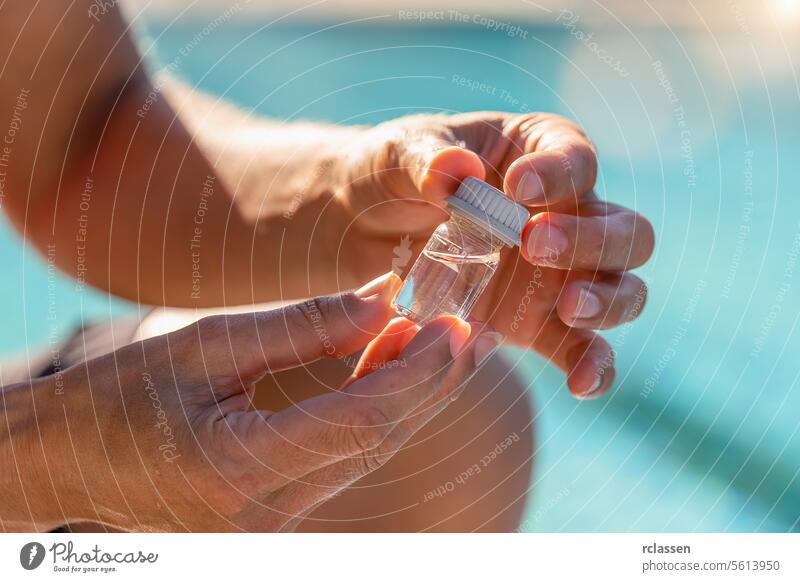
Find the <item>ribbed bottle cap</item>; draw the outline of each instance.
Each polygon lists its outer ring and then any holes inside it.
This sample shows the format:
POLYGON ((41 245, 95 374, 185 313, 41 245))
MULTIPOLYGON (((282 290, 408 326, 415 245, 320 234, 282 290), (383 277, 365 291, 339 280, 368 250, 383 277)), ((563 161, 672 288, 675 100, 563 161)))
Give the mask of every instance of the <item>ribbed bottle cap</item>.
POLYGON ((509 198, 502 192, 483 181, 473 177, 466 177, 452 196, 448 196, 445 201, 450 210, 478 224, 509 246, 516 246, 520 244, 521 232, 530 215, 526 208, 518 204, 509 198))

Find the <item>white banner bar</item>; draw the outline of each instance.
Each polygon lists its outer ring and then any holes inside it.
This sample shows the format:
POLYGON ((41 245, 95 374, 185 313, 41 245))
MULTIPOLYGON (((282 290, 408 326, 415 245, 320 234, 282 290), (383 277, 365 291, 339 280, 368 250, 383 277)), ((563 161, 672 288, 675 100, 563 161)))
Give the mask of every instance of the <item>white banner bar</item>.
POLYGON ((411 582, 430 580, 545 580, 549 582, 563 580, 635 580, 800 581, 800 536, 791 534, 408 534, 5 534, 0 535, 0 580, 87 579, 122 580, 187 580, 186 576, 197 575, 202 580, 297 580, 411 582))

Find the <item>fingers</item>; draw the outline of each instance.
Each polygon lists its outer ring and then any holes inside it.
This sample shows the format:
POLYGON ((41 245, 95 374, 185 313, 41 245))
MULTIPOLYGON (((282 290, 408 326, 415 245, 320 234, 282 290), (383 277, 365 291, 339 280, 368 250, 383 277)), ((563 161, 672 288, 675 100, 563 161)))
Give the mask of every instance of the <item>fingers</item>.
POLYGON ((352 456, 337 463, 326 466, 286 486, 270 500, 289 515, 300 515, 367 474, 376 470, 384 464, 419 430, 449 405, 455 395, 464 387, 480 364, 485 361, 498 348, 500 335, 485 324, 477 324, 460 352, 446 378, 426 401, 422 402, 404 419, 395 425, 378 446, 352 456), (485 350, 489 343, 493 346, 489 351, 485 350))
POLYGON ((537 333, 533 343, 537 350, 567 374, 567 382, 570 392, 578 398, 596 398, 605 393, 613 384, 615 374, 614 365, 614 355, 611 347, 605 339, 589 330, 571 328, 557 319, 550 319, 537 333))
MULTIPOLYGON (((359 349, 379 333, 394 313, 390 306, 390 301, 402 282, 395 273, 387 273, 356 291, 334 296, 316 298, 271 311, 207 317, 176 333, 193 336, 192 347, 199 340, 205 368, 211 376, 222 370, 224 374, 246 378, 269 371, 275 372, 311 362, 323 357, 342 357, 359 349)), ((202 365, 199 371, 205 374, 202 365)))
POLYGON ((474 152, 454 145, 450 145, 435 151, 424 157, 418 159, 420 169, 417 173, 417 188, 423 199, 434 202, 442 202, 446 196, 453 194, 462 180, 471 175, 482 180, 485 176, 485 169, 480 157, 474 152))
POLYGON ((386 366, 387 362, 396 359, 399 354, 412 339, 420 329, 415 323, 405 318, 399 317, 392 320, 377 337, 368 344, 363 353, 351 376, 346 380, 341 389, 345 388, 357 380, 376 370, 386 366))
POLYGON ((533 152, 522 156, 512 163, 505 175, 504 190, 522 204, 536 206, 576 199, 591 191, 596 179, 597 165, 595 149, 584 133, 568 120, 555 116, 533 118, 530 124, 519 129, 525 140, 525 150, 533 152))
POLYGON ((257 457, 266 459, 272 469, 288 479, 300 477, 318 468, 377 447, 397 424, 439 389, 451 369, 455 354, 459 354, 469 335, 469 325, 455 317, 447 316, 438 319, 423 327, 398 355, 379 370, 351 384, 345 391, 328 394, 307 400, 269 417, 266 424, 254 428, 253 446, 263 452, 257 457))
POLYGON ((411 196, 415 194, 430 202, 441 205, 445 197, 454 193, 461 181, 468 176, 474 176, 483 179, 485 175, 484 165, 478 154, 459 145, 459 141, 450 131, 443 129, 438 130, 430 128, 426 131, 412 132, 404 132, 390 141, 395 150, 396 165, 407 172, 415 191, 411 196))
POLYGON ((653 229, 648 220, 639 214, 626 209, 613 207, 613 212, 595 216, 578 216, 548 212, 541 213, 532 217, 523 232, 521 249, 524 256, 530 263, 565 269, 596 271, 621 271, 638 267, 645 263, 652 253, 655 239, 653 229))
POLYGON ((647 293, 646 284, 638 277, 630 273, 618 274, 598 274, 592 278, 575 278, 566 284, 557 302, 556 308, 560 319, 569 326, 586 329, 608 329, 635 319, 641 312, 645 304, 647 293))
POLYGON ((613 384, 615 376, 613 351, 607 341, 598 335, 594 335, 589 341, 574 346, 566 356, 566 360, 571 363, 567 378, 568 386, 571 393, 579 399, 593 399, 602 396, 613 384))

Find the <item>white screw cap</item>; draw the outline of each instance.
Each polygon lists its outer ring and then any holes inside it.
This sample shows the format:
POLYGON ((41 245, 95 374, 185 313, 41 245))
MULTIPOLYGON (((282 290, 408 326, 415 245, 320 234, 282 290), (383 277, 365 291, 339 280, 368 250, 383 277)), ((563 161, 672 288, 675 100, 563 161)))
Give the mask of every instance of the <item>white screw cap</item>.
POLYGON ((521 233, 530 215, 526 208, 507 197, 504 193, 485 182, 474 177, 467 177, 462 182, 455 193, 444 200, 451 211, 476 223, 501 240, 506 245, 511 247, 519 245, 521 233))

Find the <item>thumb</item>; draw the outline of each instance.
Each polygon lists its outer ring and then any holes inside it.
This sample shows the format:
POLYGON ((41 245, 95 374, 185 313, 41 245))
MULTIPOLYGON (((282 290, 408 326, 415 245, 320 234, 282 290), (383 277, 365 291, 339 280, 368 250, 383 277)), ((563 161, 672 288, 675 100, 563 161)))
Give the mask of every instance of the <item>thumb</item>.
POLYGON ((401 143, 399 160, 402 168, 406 169, 418 193, 425 200, 440 205, 446 196, 453 194, 462 180, 470 176, 485 179, 485 168, 478 154, 461 146, 454 138, 435 135, 410 135, 401 143))
POLYGON ((241 379, 257 377, 266 372, 275 372, 303 365, 324 357, 343 357, 363 347, 380 332, 394 315, 390 302, 402 282, 395 273, 387 273, 358 290, 337 295, 314 298, 278 309, 269 311, 206 317, 176 333, 197 333, 207 370, 218 370, 224 375, 234 375, 241 379))

